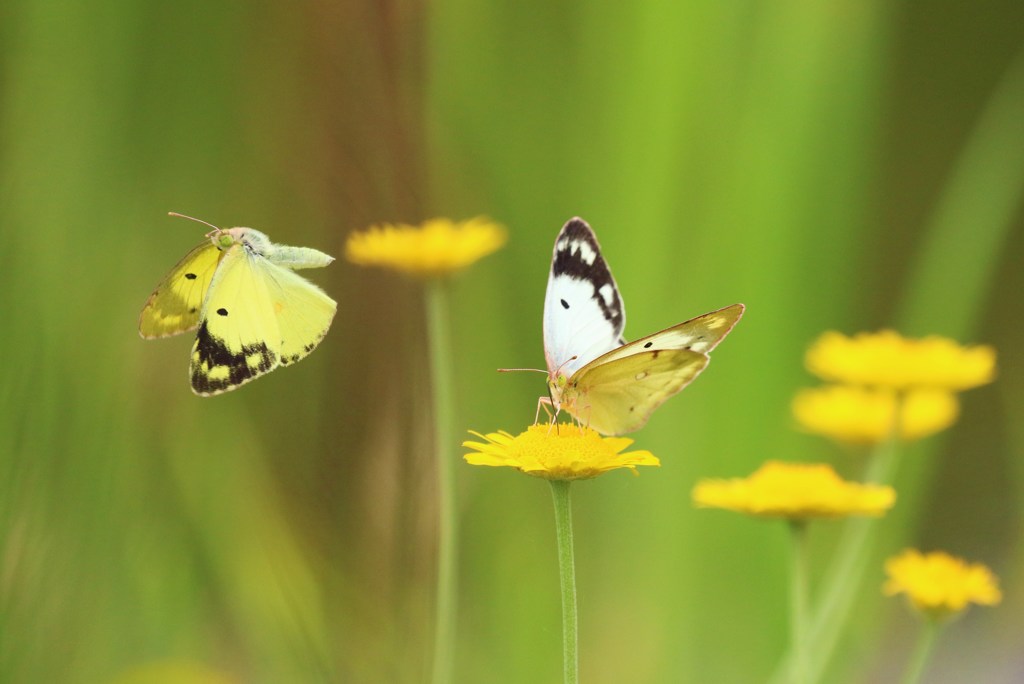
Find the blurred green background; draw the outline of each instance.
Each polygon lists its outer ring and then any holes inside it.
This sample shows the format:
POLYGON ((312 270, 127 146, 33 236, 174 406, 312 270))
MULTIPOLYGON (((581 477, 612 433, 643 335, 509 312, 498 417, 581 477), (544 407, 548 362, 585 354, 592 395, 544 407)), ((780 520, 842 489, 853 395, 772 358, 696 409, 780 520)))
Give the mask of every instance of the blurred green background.
MULTIPOLYGON (((553 239, 566 218, 579 214, 594 226, 628 305, 627 336, 634 338, 736 301, 749 312, 695 385, 665 405, 635 438, 664 462, 635 478, 619 472, 574 487, 584 682, 749 682, 766 680, 787 642, 784 526, 691 508, 689 491, 699 477, 745 475, 767 458, 828 461, 850 476, 861 472, 858 457, 794 429, 788 404, 795 389, 816 383, 802 370, 803 349, 821 331, 898 330, 995 344, 1001 357, 998 382, 965 395, 961 420, 950 432, 911 448, 899 470, 900 505, 886 520, 854 624, 829 681, 890 681, 901 670, 917 628, 900 601, 880 597, 881 558, 908 545, 939 548, 991 565, 1005 585, 1003 606, 973 611, 944 635, 929 682, 1015 682, 1024 668, 1022 506, 1024 468, 1021 190, 1024 186, 1024 4, 1014 0, 701 2, 264 2, 6 0, 0 8, 0 435, 0 682, 420 682, 430 666, 436 508, 422 292, 415 282, 339 262, 310 275, 340 302, 332 332, 311 358, 225 396, 194 398, 185 379, 190 339, 143 342, 136 334, 137 314, 153 286, 204 232, 166 211, 265 230, 276 242, 312 246, 342 257, 346 234, 376 222, 487 214, 509 227, 509 246, 459 276, 453 286, 458 429, 519 431, 532 421, 541 377, 495 373, 502 366, 542 366, 541 311, 553 239)), ((558 682, 560 677, 559 595, 550 498, 545 484, 510 471, 466 467, 456 451, 462 536, 457 682, 558 682)), ((839 526, 815 528, 816 568, 824 564, 839 526)))

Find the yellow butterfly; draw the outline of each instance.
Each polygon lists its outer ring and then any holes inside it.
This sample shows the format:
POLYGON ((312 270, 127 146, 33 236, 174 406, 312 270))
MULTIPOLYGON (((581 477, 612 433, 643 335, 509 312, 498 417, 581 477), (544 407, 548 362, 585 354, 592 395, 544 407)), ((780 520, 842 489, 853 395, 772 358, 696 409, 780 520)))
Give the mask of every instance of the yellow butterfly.
POLYGON ((541 397, 540 403, 553 405, 556 415, 563 408, 581 424, 607 435, 618 435, 641 429, 656 408, 691 382, 709 364, 708 354, 732 329, 744 311, 744 304, 735 304, 679 324, 627 344, 622 338, 625 316, 621 297, 590 226, 578 217, 567 222, 556 239, 544 308, 544 339, 550 397, 541 397))
POLYGON ((139 334, 146 339, 171 336, 199 328, 191 355, 190 374, 192 390, 198 395, 209 396, 228 391, 278 367, 293 363, 307 356, 326 335, 338 305, 318 287, 292 271, 303 268, 325 267, 335 259, 313 248, 274 245, 264 233, 245 227, 222 229, 197 219, 172 213, 204 224, 213 229, 206 236, 207 240, 189 252, 160 283, 148 299, 140 315, 139 334))

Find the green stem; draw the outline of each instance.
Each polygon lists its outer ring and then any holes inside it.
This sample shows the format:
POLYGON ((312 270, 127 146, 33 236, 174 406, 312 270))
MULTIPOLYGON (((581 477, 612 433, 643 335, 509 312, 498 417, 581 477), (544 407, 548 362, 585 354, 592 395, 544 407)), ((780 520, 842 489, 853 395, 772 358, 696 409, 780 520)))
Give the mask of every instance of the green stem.
POLYGON ((570 481, 562 480, 550 480, 554 506, 562 600, 563 654, 563 679, 565 684, 578 684, 578 627, 573 540, 570 492, 570 481))
MULTIPOLYGON (((839 638, 851 615, 855 597, 862 582, 870 556, 869 540, 878 520, 874 518, 849 518, 846 522, 834 561, 824 579, 824 598, 815 613, 811 634, 813 658, 809 670, 810 681, 818 681, 838 644, 839 638)), ((886 484, 893 478, 896 460, 899 452, 903 395, 898 392, 895 397, 893 419, 888 439, 880 443, 871 457, 864 478, 865 483, 886 484)))
POLYGON ((457 568, 457 532, 454 495, 454 462, 450 438, 453 419, 453 395, 452 384, 453 372, 446 283, 440 279, 433 279, 426 286, 427 319, 433 404, 435 441, 435 455, 438 471, 439 528, 434 654, 432 684, 447 684, 452 681, 455 631, 457 568))
POLYGON ((791 684, 807 684, 808 664, 808 602, 809 584, 808 577, 807 524, 805 520, 794 520, 790 522, 792 560, 790 600, 791 604, 791 649, 793 656, 791 684))
POLYGON ((918 684, 929 660, 941 626, 936 620, 928 619, 923 627, 910 661, 900 684, 918 684))
MULTIPOLYGON (((807 669, 807 681, 814 682, 820 679, 837 645, 841 634, 852 612, 853 604, 870 559, 869 548, 870 535, 878 519, 853 517, 846 520, 840 540, 822 582, 822 599, 814 611, 810 626, 807 669)), ((888 439, 880 443, 870 457, 864 476, 865 483, 886 484, 892 480, 899 451, 900 415, 903 405, 903 396, 897 393, 892 426, 888 439)), ((779 684, 793 671, 795 654, 791 649, 770 680, 770 684, 779 684)))

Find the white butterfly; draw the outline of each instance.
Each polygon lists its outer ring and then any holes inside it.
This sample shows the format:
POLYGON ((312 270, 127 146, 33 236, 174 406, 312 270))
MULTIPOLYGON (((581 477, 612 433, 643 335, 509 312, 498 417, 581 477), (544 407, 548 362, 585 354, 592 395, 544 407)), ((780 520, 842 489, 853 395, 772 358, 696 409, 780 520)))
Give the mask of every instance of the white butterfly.
POLYGON ((544 308, 544 339, 550 397, 542 397, 540 403, 553 405, 556 414, 564 409, 580 423, 606 435, 619 435, 641 429, 656 408, 691 382, 709 362, 708 353, 730 332, 744 311, 744 304, 734 304, 626 344, 622 337, 625 319, 621 296, 590 227, 580 218, 568 220, 556 239, 544 308))

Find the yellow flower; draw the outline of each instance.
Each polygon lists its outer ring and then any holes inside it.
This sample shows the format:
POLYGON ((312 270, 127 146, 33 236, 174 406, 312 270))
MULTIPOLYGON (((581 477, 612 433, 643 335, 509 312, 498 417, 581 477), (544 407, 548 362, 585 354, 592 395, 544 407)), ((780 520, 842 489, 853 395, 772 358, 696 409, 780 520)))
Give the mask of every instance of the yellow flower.
POLYGON ((960 391, 991 382, 995 372, 995 350, 989 346, 964 347, 947 338, 932 336, 921 339, 904 338, 896 332, 886 330, 875 333, 860 333, 850 338, 837 332, 826 332, 808 350, 805 361, 809 371, 826 380, 844 383, 884 387, 900 390, 921 387, 960 391))
POLYGON ((721 508, 759 516, 802 520, 812 518, 831 518, 855 515, 880 516, 894 504, 895 492, 891 487, 859 484, 842 480, 830 466, 822 464, 805 464, 768 461, 749 477, 726 480, 703 480, 694 487, 693 498, 696 506, 721 508))
MULTIPOLYGON (((797 421, 804 430, 854 444, 876 444, 888 439, 892 430, 897 396, 891 390, 835 385, 799 391, 792 403, 792 410, 797 421)), ((915 440, 934 434, 952 425, 958 417, 958 400, 954 394, 942 390, 916 389, 907 392, 900 402, 900 437, 904 440, 915 440)))
POLYGON ((882 589, 886 595, 905 593, 913 606, 933 619, 939 620, 961 612, 971 603, 982 605, 996 605, 1002 598, 997 579, 984 564, 971 564, 942 552, 923 554, 917 550, 909 549, 887 560, 885 566, 888 577, 882 589))
POLYGON ((346 258, 353 263, 366 266, 379 266, 422 277, 442 276, 459 270, 502 247, 508 238, 504 228, 481 217, 457 223, 443 218, 430 219, 418 227, 404 224, 375 226, 367 230, 349 235, 346 246, 346 258))
POLYGON ((476 465, 513 467, 527 474, 551 480, 569 480, 593 478, 607 471, 619 468, 630 468, 635 474, 637 465, 660 466, 660 461, 648 451, 642 450, 620 453, 634 442, 630 439, 618 437, 603 437, 595 430, 562 423, 554 426, 546 424, 532 426, 517 436, 504 431, 484 435, 471 431, 485 442, 466 441, 462 445, 474 451, 463 456, 468 463, 476 465))

